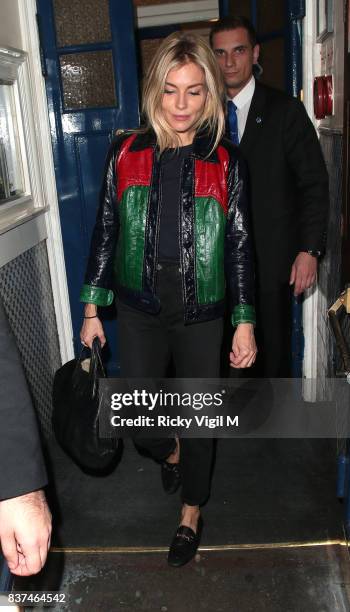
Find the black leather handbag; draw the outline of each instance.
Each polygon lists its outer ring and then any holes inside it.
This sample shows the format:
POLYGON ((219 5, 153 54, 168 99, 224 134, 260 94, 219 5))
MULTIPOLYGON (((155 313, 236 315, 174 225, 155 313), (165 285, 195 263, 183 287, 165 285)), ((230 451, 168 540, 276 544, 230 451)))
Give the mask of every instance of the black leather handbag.
POLYGON ((57 441, 65 451, 81 468, 89 470, 106 470, 115 458, 118 450, 118 438, 100 438, 99 430, 100 400, 98 390, 98 382, 100 377, 106 377, 101 357, 101 348, 99 339, 95 337, 92 346, 90 359, 85 357, 87 349, 83 349, 79 359, 74 359, 68 362, 55 372, 53 387, 53 411, 52 420, 53 428, 57 441))

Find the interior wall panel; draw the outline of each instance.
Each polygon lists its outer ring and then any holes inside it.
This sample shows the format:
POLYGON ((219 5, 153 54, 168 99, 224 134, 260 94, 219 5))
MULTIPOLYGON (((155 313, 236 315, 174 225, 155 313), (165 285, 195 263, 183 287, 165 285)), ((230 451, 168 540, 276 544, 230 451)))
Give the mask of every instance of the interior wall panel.
POLYGON ((52 411, 52 402, 51 398, 53 377, 55 372, 61 365, 59 345, 46 246, 46 242, 42 241, 34 247, 28 250, 0 268, 0 297, 2 301, 20 353, 25 373, 42 432, 46 438, 52 435, 51 419, 52 411))

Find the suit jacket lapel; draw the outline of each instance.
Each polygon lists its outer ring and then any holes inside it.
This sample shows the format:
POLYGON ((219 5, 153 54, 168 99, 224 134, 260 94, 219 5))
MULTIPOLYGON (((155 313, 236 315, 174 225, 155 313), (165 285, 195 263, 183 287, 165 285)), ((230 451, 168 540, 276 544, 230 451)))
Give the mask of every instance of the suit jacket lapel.
POLYGON ((264 117, 266 110, 266 90, 263 85, 256 81, 256 86, 249 111, 244 132, 239 146, 243 153, 247 152, 258 138, 264 124, 264 117))

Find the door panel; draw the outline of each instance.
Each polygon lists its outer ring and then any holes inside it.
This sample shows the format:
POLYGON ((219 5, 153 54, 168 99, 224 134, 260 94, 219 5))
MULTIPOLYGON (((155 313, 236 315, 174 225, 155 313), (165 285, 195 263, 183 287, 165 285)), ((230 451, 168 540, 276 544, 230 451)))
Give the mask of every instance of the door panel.
MULTIPOLYGON (((139 122, 138 107, 138 83, 134 35, 134 21, 132 0, 57 0, 37 0, 38 18, 42 50, 45 65, 48 106, 66 267, 73 325, 75 352, 80 353, 79 333, 82 319, 82 306, 79 302, 79 294, 87 261, 91 234, 95 219, 106 153, 112 136, 117 128, 136 128, 139 122)), ((109 349, 109 373, 117 373, 118 367, 117 359, 116 324, 114 318, 114 307, 103 310, 109 349)))

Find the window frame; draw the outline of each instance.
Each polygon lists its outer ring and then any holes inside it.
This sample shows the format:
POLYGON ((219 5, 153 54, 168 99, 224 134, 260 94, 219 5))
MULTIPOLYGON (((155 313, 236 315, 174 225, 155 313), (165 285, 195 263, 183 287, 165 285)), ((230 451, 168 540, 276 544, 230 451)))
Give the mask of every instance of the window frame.
POLYGON ((14 101, 18 131, 19 152, 22 164, 24 184, 24 195, 19 196, 0 204, 0 235, 12 228, 47 210, 39 162, 39 142, 40 132, 37 123, 32 102, 32 95, 29 77, 28 52, 11 47, 0 46, 0 79, 7 81, 13 85, 14 101))

